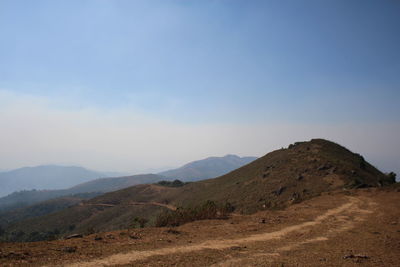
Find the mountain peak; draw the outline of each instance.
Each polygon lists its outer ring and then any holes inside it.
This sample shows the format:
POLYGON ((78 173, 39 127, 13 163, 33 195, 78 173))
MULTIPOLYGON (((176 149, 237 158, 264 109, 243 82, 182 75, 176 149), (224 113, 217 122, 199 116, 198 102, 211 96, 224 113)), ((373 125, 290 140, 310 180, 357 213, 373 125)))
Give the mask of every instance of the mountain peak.
POLYGON ((225 174, 244 165, 245 165, 256 159, 256 157, 244 157, 242 158, 236 155, 228 154, 222 157, 209 157, 205 159, 195 161, 188 163, 181 167, 176 169, 166 171, 159 173, 159 174, 171 179, 177 179, 185 181, 194 181, 204 179, 217 177, 225 174))
POLYGON ((82 167, 72 166, 44 165, 38 166, 24 167, 17 169, 0 173, 0 179, 2 182, 2 187, 0 190, 0 196, 9 194, 15 191, 38 189, 61 189, 70 187, 93 179, 102 177, 104 174, 89 170, 82 167))
POLYGON ((234 154, 228 154, 223 157, 225 158, 240 158, 240 157, 234 154))

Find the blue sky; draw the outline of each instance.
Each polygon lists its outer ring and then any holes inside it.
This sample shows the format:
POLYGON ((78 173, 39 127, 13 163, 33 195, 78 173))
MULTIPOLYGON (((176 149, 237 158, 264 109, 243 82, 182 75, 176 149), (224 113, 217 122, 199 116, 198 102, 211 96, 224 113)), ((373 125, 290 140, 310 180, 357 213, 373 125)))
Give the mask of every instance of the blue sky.
MULTIPOLYGON (((0 0, 0 86, 2 101, 9 109, 2 108, 10 117, 1 123, 7 127, 17 106, 39 110, 37 116, 28 121, 46 121, 49 113, 53 113, 70 122, 90 110, 87 126, 94 120, 120 129, 132 124, 128 119, 116 125, 114 116, 140 118, 141 125, 148 125, 155 121, 166 123, 166 128, 178 127, 176 131, 184 138, 185 134, 181 127, 190 127, 194 133, 197 126, 212 131, 224 132, 220 128, 227 124, 239 131, 261 127, 268 133, 274 126, 283 130, 275 132, 277 136, 289 136, 284 140, 271 136, 268 140, 257 139, 249 133, 245 136, 266 144, 250 145, 230 151, 231 142, 217 150, 212 148, 225 137, 206 139, 208 153, 236 153, 261 154, 290 140, 296 141, 313 135, 312 129, 342 129, 339 134, 326 136, 355 149, 366 147, 365 152, 380 166, 397 169, 399 154, 394 149, 399 150, 400 107, 400 1, 240 1, 232 0, 170 1, 166 0, 152 1, 95 0, 91 1, 14 1, 0 0), (300 125, 311 130, 308 134, 298 135, 279 125, 300 125), (383 130, 364 140, 355 132, 379 127, 383 130), (378 156, 370 144, 393 148, 389 152, 382 150, 378 156), (380 143, 393 134, 393 140, 386 140, 387 144, 380 143), (103 119, 106 113, 110 120, 103 119)), ((58 159, 42 157, 40 162, 46 163, 51 160, 83 164, 97 168, 105 165, 100 161, 73 161, 72 153, 58 159)), ((200 153, 180 151, 167 165, 175 165, 207 154, 205 149, 200 153)), ((38 162, 34 160, 22 161, 10 161, 2 168, 38 162)), ((19 141, 42 142, 38 133, 39 139, 23 136, 19 141)), ((26 124, 21 116, 9 128, 18 129, 17 125, 26 124)), ((120 165, 117 169, 126 169, 145 164, 141 163, 120 165)), ((73 148, 78 137, 65 138, 73 148)), ((156 165, 161 166, 165 162, 160 155, 156 165)), ((139 162, 141 150, 137 150, 137 157, 131 161, 139 162)), ((79 126, 71 124, 69 130, 76 130, 79 126)), ((109 150, 99 150, 105 158, 109 150)), ((45 149, 43 144, 34 149, 45 149)), ((237 137, 231 143, 243 140, 237 137)), ((173 143, 178 147, 180 138, 173 143)), ((94 132, 96 127, 85 129, 94 132)), ((15 159, 23 156, 17 153, 15 159)))

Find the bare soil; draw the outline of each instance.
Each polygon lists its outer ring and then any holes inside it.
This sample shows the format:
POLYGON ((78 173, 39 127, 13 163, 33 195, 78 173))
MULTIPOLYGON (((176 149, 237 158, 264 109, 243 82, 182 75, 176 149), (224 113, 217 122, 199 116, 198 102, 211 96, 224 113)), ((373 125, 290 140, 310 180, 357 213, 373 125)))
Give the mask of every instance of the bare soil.
POLYGON ((173 228, 156 228, 134 229, 95 234, 79 238, 46 242, 18 243, 0 243, 0 266, 161 266, 400 266, 400 194, 399 189, 363 189, 323 194, 316 198, 293 205, 284 210, 265 211, 250 215, 235 215, 226 220, 211 220, 199 221, 173 228))

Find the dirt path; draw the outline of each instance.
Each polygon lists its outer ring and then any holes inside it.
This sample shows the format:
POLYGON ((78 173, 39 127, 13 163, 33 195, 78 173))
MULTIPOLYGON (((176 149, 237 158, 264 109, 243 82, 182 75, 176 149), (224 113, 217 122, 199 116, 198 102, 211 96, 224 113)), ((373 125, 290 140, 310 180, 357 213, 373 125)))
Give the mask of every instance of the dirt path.
POLYGON ((291 241, 285 240, 289 244, 284 245, 284 241, 275 249, 273 253, 263 253, 251 252, 243 253, 242 257, 227 260, 210 266, 212 267, 243 266, 249 266, 244 262, 250 258, 254 259, 258 257, 263 258, 267 256, 271 259, 279 257, 282 253, 291 251, 296 249, 303 245, 326 241, 333 237, 343 232, 351 230, 355 225, 358 222, 364 221, 367 217, 367 215, 373 213, 372 208, 377 204, 368 199, 364 199, 364 203, 360 199, 354 198, 350 198, 350 202, 339 207, 328 211, 314 220, 306 223, 285 228, 278 232, 286 231, 287 236, 290 232, 301 231, 306 226, 313 226, 312 230, 318 234, 308 238, 304 237, 299 240, 291 241), (369 209, 365 209, 360 208, 361 204, 367 205, 369 209), (320 230, 314 229, 318 227, 326 229, 320 230))
POLYGON ((176 210, 177 208, 175 206, 167 204, 156 202, 132 202, 128 205, 151 205, 163 207, 171 210, 176 210))
MULTIPOLYGON (((372 212, 372 206, 375 204, 366 198, 362 200, 355 197, 347 197, 347 203, 333 209, 327 211, 313 220, 286 227, 277 231, 260 233, 238 238, 209 240, 200 243, 182 246, 169 247, 142 251, 133 251, 126 253, 115 254, 105 258, 84 262, 79 262, 65 266, 82 266, 86 267, 93 266, 106 266, 130 264, 135 261, 143 260, 155 256, 169 255, 179 253, 190 253, 202 251, 207 249, 218 250, 231 249, 240 246, 247 245, 259 242, 267 242, 278 241, 282 243, 274 252, 268 254, 268 256, 279 256, 281 252, 287 251, 299 246, 309 243, 320 242, 326 241, 333 236, 352 228, 356 222, 365 220, 366 216, 372 212), (298 232, 307 231, 311 232, 318 227, 323 229, 317 230, 318 236, 307 235, 294 242, 289 242, 284 237, 298 232)), ((240 258, 230 259, 213 266, 234 266, 236 263, 239 267, 242 259, 240 258)), ((249 257, 250 253, 252 257, 265 257, 266 253, 259 255, 254 251, 243 255, 244 259, 249 257)))
MULTIPOLYGON (((131 202, 131 203, 123 205, 124 204, 119 204, 118 206, 132 206, 149 205, 158 206, 166 208, 171 210, 175 210, 177 209, 175 206, 167 204, 156 202, 131 202)), ((93 203, 81 203, 78 205, 83 206, 92 206, 109 207, 113 207, 118 205, 111 204, 101 203, 99 203, 91 204, 93 203)))

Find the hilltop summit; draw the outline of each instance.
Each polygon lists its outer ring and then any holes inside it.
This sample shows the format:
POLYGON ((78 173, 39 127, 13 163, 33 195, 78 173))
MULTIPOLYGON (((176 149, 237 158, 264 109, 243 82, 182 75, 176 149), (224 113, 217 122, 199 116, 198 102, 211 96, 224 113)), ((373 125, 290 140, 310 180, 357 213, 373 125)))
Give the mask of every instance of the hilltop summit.
POLYGON ((244 212, 253 212, 260 209, 281 207, 330 191, 354 188, 369 187, 379 187, 395 182, 370 164, 361 156, 336 143, 322 139, 313 139, 307 142, 297 142, 288 146, 288 148, 274 151, 240 168, 220 177, 191 184, 182 188, 177 197, 170 200, 182 205, 209 200, 228 202, 244 212))

